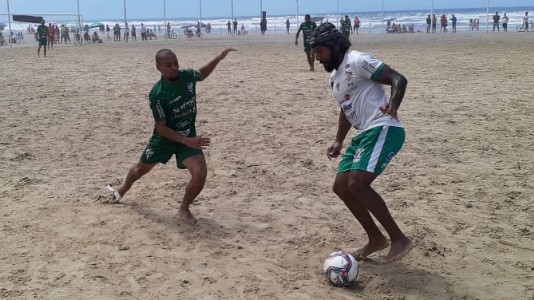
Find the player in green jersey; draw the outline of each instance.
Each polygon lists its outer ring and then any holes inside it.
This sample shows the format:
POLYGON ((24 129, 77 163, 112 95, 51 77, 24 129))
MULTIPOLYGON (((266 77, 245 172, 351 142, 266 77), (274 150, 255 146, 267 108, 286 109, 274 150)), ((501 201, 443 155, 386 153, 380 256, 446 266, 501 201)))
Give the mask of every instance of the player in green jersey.
POLYGON ((159 163, 165 163, 174 155, 176 159, 177 167, 181 169, 188 169, 191 175, 191 179, 185 189, 185 193, 179 208, 179 214, 188 224, 195 225, 197 221, 190 211, 189 207, 202 190, 204 186, 207 174, 207 168, 205 158, 202 149, 210 145, 210 139, 196 134, 195 124, 197 108, 196 101, 196 82, 206 79, 213 71, 221 60, 225 58, 229 52, 237 50, 228 48, 199 70, 189 69, 180 69, 176 55, 171 50, 165 49, 159 50, 156 55, 156 67, 161 74, 161 78, 153 87, 149 95, 150 107, 155 120, 155 125, 152 136, 139 161, 130 168, 125 180, 116 190, 111 185, 107 187, 113 191, 113 202, 118 203, 134 183, 159 163))
POLYGON ((298 45, 298 41, 299 35, 302 30, 303 34, 303 40, 304 50, 306 54, 307 60, 310 67, 310 71, 314 71, 314 67, 315 57, 310 45, 310 36, 313 30, 317 28, 316 22, 311 21, 311 17, 308 13, 305 17, 305 22, 301 23, 297 32, 295 40, 295 45, 298 45))
POLYGON ((43 20, 41 21, 41 25, 39 25, 37 29, 38 45, 38 56, 40 56, 40 50, 42 46, 44 50, 44 56, 46 57, 47 46, 47 42, 48 28, 45 24, 45 20, 43 20))

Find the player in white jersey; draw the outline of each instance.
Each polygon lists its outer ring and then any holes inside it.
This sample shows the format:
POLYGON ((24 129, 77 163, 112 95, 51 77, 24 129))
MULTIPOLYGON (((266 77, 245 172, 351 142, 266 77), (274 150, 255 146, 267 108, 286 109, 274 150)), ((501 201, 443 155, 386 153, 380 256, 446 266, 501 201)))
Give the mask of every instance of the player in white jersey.
POLYGON ((389 248, 389 252, 379 260, 382 264, 400 260, 414 248, 413 243, 400 229, 392 217, 382 197, 370 185, 400 150, 405 138, 404 129, 396 113, 403 99, 407 84, 406 78, 370 54, 349 50, 351 45, 350 40, 345 37, 329 22, 321 24, 312 34, 311 46, 318 60, 331 75, 330 84, 333 94, 341 109, 335 141, 327 150, 328 158, 338 157, 341 153, 344 139, 352 126, 359 132, 347 148, 339 164, 333 190, 340 197, 365 230, 369 239, 368 244, 354 253, 360 259, 380 250, 389 248), (371 213, 380 222, 389 236, 389 241, 374 222, 371 213), (384 89, 383 84, 391 86, 391 94, 388 102, 384 89))

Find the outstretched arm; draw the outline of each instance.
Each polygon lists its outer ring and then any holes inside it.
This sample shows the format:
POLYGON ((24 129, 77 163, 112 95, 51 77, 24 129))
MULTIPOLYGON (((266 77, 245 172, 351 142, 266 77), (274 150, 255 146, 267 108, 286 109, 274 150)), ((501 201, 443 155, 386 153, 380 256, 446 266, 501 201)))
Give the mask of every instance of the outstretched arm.
POLYGON ((389 103, 385 106, 384 106, 379 109, 385 114, 389 115, 393 118, 398 119, 397 115, 397 111, 404 97, 407 85, 407 79, 401 74, 389 67, 388 65, 384 65, 382 70, 374 80, 380 83, 391 86, 391 93, 389 103))
POLYGON ((297 31, 295 39, 295 45, 298 45, 298 41, 299 35, 302 29, 299 27, 299 29, 297 31))
POLYGON ((219 55, 206 65, 202 67, 199 71, 201 75, 201 81, 207 78, 213 71, 221 60, 222 60, 226 57, 229 52, 233 51, 237 51, 236 49, 232 48, 227 48, 219 55))

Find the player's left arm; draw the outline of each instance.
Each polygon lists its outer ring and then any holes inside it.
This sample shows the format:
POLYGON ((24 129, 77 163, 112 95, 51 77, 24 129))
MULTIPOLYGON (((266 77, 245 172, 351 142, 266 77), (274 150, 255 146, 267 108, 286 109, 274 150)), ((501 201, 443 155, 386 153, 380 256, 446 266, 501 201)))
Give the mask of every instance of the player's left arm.
POLYGON ((398 119, 397 115, 397 111, 404 97, 407 85, 407 80, 404 76, 385 64, 384 64, 380 72, 373 80, 379 83, 391 86, 391 91, 389 103, 379 109, 383 112, 383 113, 389 115, 393 118, 398 119))
POLYGON ((220 61, 224 59, 230 51, 237 51, 236 49, 232 48, 227 48, 220 54, 211 61, 206 65, 199 69, 199 73, 201 74, 201 77, 200 81, 201 81, 207 78, 214 70, 220 61))

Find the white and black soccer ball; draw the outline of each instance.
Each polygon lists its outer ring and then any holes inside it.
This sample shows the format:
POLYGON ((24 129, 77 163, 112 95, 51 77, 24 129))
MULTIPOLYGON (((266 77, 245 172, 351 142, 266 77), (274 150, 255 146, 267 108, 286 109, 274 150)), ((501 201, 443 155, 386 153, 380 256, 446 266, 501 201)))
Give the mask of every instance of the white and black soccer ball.
POLYGON ((337 251, 330 254, 326 259, 324 263, 324 275, 333 285, 338 286, 348 285, 355 281, 358 275, 358 263, 354 257, 350 253, 343 251, 337 251))

